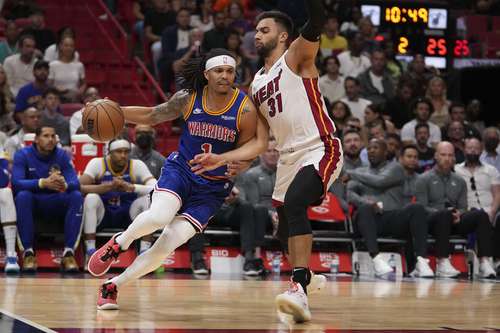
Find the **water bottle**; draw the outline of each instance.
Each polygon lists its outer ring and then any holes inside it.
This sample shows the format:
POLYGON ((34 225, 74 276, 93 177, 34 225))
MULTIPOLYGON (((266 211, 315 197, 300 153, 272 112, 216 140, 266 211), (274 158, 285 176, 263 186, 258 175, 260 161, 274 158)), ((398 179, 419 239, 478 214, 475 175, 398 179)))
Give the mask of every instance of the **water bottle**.
POLYGON ((334 253, 331 258, 330 265, 330 273, 333 275, 337 275, 339 272, 339 259, 338 255, 334 253))
POLYGON ((395 255, 393 254, 391 254, 390 258, 388 263, 391 268, 392 268, 392 272, 395 273, 396 273, 396 264, 395 255))
POLYGON ((280 274, 281 258, 281 254, 280 252, 276 252, 273 254, 272 263, 272 272, 275 274, 280 274))

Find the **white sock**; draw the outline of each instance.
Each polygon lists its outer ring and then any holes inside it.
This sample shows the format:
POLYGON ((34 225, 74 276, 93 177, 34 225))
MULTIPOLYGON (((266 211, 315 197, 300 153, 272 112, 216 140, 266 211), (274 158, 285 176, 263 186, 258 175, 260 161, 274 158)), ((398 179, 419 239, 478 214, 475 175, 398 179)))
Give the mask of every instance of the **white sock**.
POLYGON ((90 249, 95 249, 96 240, 94 239, 87 239, 89 240, 85 240, 85 247, 87 251, 90 249))
POLYGON ((133 263, 121 274, 108 281, 116 284, 119 287, 148 273, 159 267, 165 258, 177 248, 194 236, 196 232, 193 226, 183 218, 178 217, 170 225, 165 228, 160 236, 152 247, 137 257, 133 263))
POLYGON ((142 240, 140 242, 140 253, 141 253, 149 249, 150 248, 152 243, 148 241, 142 240))
POLYGON ((71 254, 74 254, 74 252, 72 248, 66 247, 64 248, 63 257, 69 252, 71 252, 71 254))
POLYGON ((15 246, 17 229, 15 225, 10 225, 6 226, 3 226, 4 237, 5 239, 7 256, 12 257, 17 257, 17 255, 15 250, 15 246))
POLYGON ((133 241, 160 229, 164 229, 174 218, 177 212, 180 208, 180 201, 176 196, 170 193, 157 191, 153 193, 151 207, 147 210, 138 215, 125 231, 116 238, 116 241, 122 250, 127 250, 133 241))

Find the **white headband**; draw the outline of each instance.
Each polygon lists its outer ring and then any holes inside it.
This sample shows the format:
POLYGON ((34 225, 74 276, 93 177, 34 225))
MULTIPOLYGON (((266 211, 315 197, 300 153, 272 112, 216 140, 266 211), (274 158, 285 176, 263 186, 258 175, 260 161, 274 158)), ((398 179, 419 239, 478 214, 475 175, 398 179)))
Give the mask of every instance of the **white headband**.
POLYGON ((214 67, 223 66, 225 65, 230 66, 234 68, 236 67, 236 61, 233 57, 226 55, 219 55, 221 56, 216 56, 211 58, 207 60, 205 68, 206 71, 213 69, 214 67))
POLYGON ((109 146, 109 150, 110 152, 117 149, 131 149, 130 144, 127 140, 121 139, 113 141, 112 141, 109 146))

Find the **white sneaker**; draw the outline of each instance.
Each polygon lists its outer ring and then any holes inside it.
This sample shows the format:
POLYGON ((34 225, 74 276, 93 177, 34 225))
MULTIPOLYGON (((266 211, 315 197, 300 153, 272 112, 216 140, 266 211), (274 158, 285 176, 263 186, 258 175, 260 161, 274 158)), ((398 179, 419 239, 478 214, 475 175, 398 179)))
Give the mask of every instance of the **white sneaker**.
POLYGON ((482 258, 481 261, 479 268, 479 274, 481 278, 492 278, 496 277, 496 273, 494 267, 493 269, 493 264, 491 258, 482 258))
POLYGON ((415 277, 428 278, 432 278, 434 277, 434 273, 430 267, 429 264, 429 259, 424 258, 420 256, 417 257, 417 262, 415 268, 411 274, 410 275, 410 276, 415 277))
POLYGON ((452 278, 457 277, 460 273, 461 272, 456 269, 455 269, 451 263, 449 258, 440 258, 442 259, 438 259, 438 261, 436 269, 436 276, 439 277, 452 278))
POLYGON ((325 287, 327 279, 326 276, 319 274, 315 274, 311 270, 311 277, 309 285, 307 287, 308 293, 309 295, 317 293, 322 289, 325 287))
POLYGON ((380 277, 381 277, 389 273, 393 272, 393 270, 391 266, 382 258, 381 254, 376 255, 372 260, 374 266, 375 276, 380 277))
POLYGON ((17 257, 13 256, 11 257, 6 257, 5 265, 4 269, 5 273, 10 274, 15 274, 20 272, 20 266, 19 266, 17 261, 17 257))
POLYGON ((300 323, 312 320, 311 319, 311 313, 308 306, 308 298, 300 284, 292 281, 289 286, 289 289, 275 298, 275 301, 278 311, 292 316, 295 322, 300 323))

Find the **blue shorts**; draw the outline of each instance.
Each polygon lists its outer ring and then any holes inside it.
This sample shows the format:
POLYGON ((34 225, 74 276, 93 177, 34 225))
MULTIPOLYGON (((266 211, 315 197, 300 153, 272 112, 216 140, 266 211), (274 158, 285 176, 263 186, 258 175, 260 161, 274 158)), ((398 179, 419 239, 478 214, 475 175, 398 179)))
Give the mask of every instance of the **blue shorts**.
POLYGON ((184 217, 199 231, 203 231, 206 227, 211 217, 217 212, 232 189, 233 183, 228 180, 215 181, 206 179, 191 172, 189 165, 177 152, 173 152, 166 160, 162 169, 160 177, 155 187, 155 191, 162 191, 171 193, 177 196, 181 203, 181 207, 177 215, 184 217))
POLYGON ((109 206, 105 206, 105 214, 101 222, 97 225, 97 230, 101 230, 107 228, 125 229, 131 224, 130 211, 130 205, 122 205, 124 206, 110 208, 109 206))

